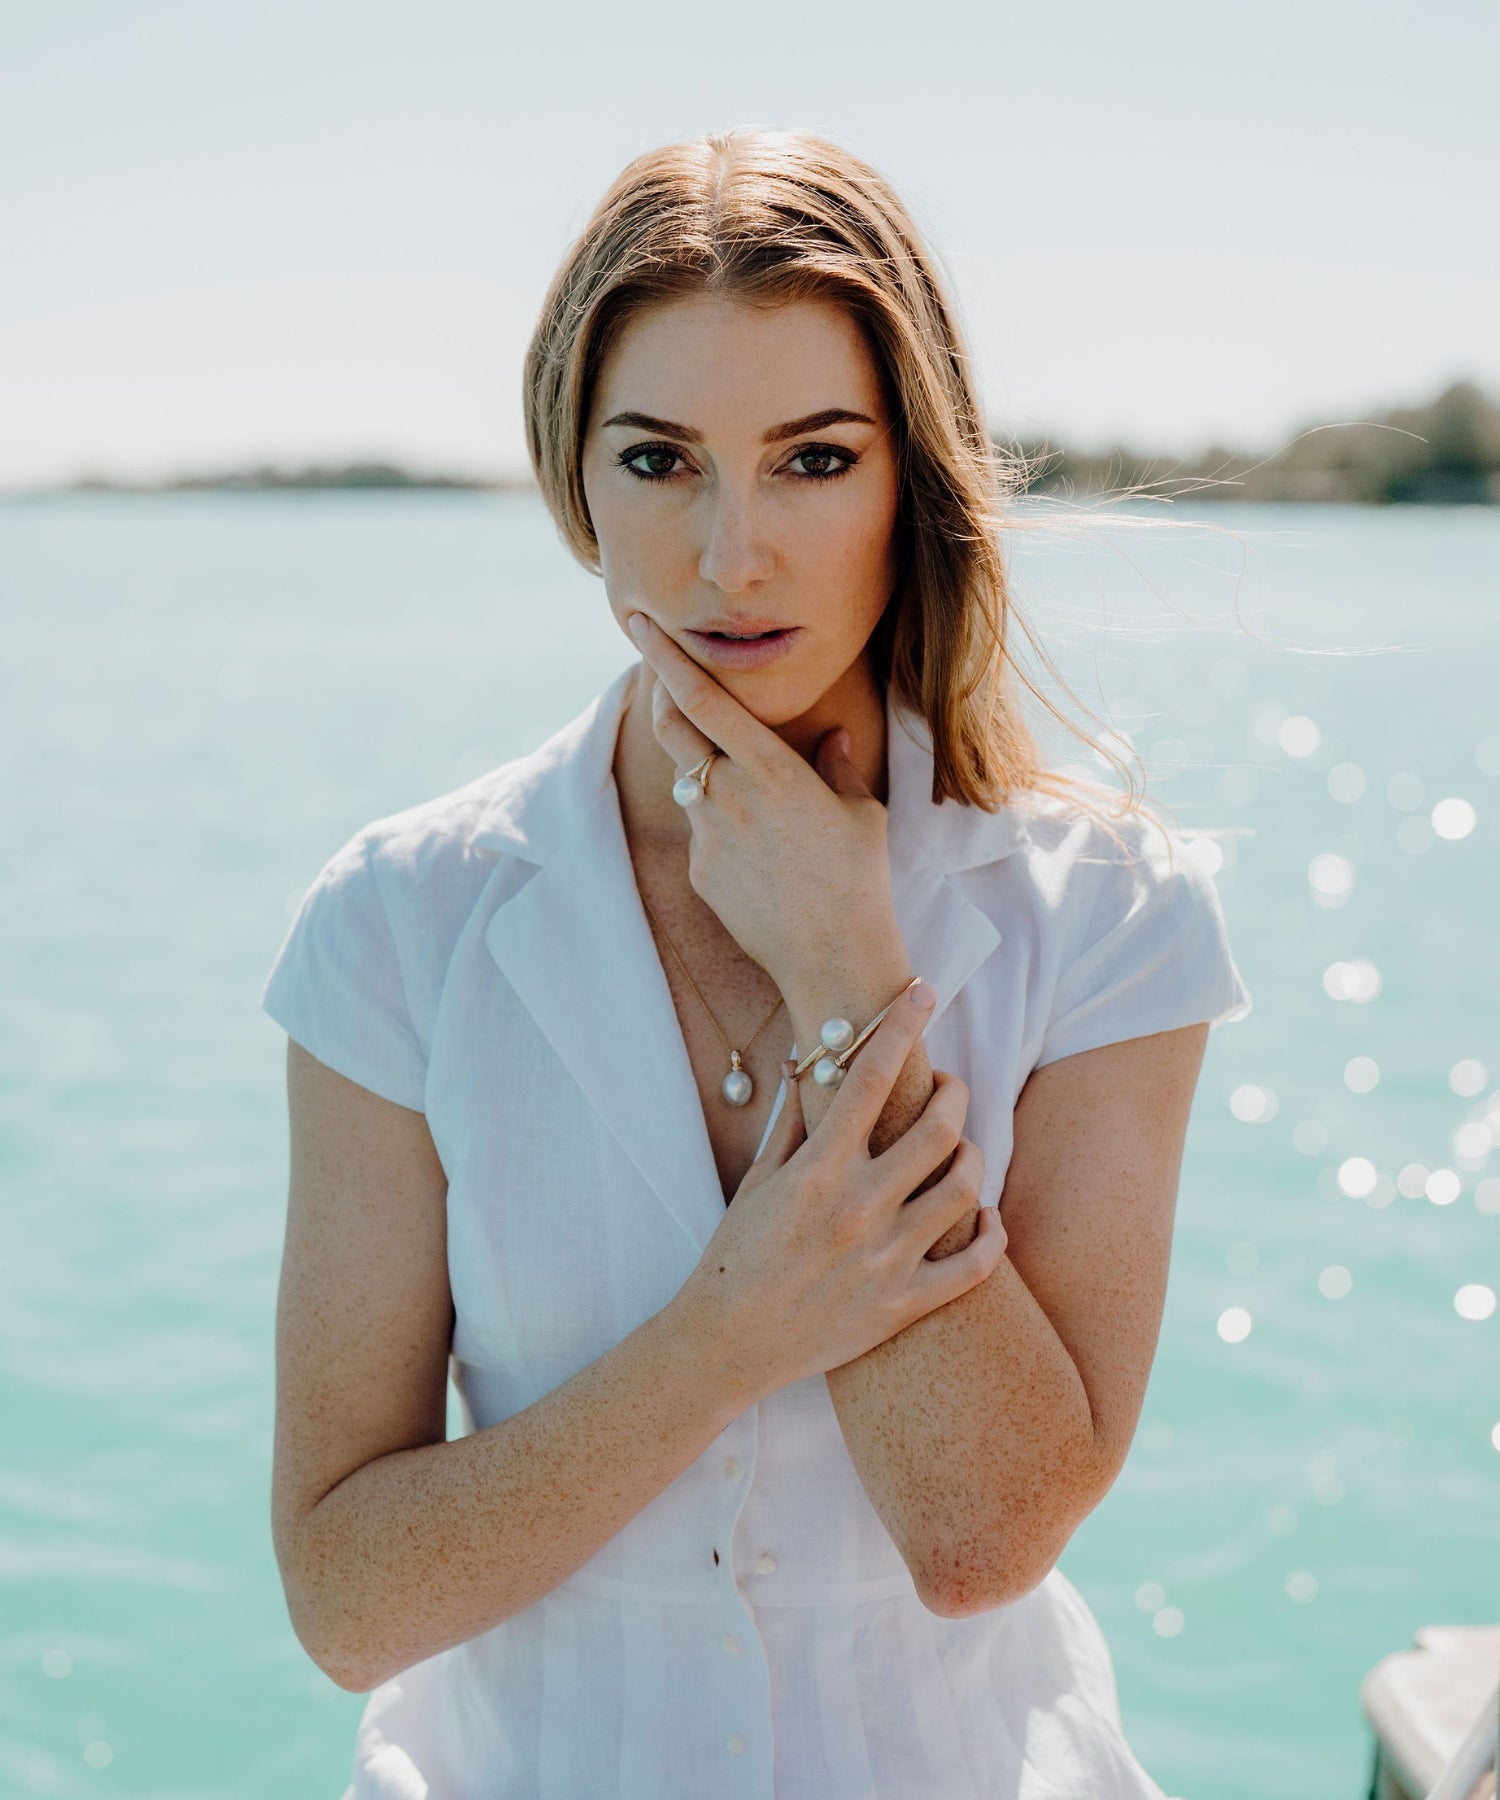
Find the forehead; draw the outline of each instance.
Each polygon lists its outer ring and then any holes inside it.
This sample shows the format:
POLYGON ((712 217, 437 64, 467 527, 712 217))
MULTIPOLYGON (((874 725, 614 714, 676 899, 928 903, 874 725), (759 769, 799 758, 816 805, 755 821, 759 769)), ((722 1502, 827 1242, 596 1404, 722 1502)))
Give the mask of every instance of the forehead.
POLYGON ((878 368, 860 326, 846 309, 830 301, 807 299, 770 306, 717 297, 693 297, 654 305, 633 316, 620 332, 601 370, 593 411, 600 419, 620 410, 638 410, 709 432, 715 429, 751 431, 830 407, 843 406, 882 419, 884 411, 878 368))

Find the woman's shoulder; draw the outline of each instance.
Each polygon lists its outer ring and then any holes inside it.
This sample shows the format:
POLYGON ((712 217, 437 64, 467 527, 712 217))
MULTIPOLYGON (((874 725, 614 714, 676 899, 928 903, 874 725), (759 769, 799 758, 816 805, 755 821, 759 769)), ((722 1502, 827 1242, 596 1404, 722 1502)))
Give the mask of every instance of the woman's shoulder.
POLYGON ((1173 822, 1147 801, 1125 804, 1125 797, 1114 791, 1032 790, 1016 797, 1010 807, 1014 820, 1013 843, 1021 865, 1045 891, 1090 892, 1107 885, 1139 887, 1171 880, 1182 867, 1206 876, 1209 860, 1196 854, 1173 822))

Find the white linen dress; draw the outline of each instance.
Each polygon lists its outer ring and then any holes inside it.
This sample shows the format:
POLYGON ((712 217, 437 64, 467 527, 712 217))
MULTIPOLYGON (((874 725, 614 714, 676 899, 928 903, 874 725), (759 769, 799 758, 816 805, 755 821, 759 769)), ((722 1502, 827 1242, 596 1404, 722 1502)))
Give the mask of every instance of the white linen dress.
MULTIPOLYGON (((957 1621, 927 1611, 848 1454, 822 1375, 790 1384, 746 1411, 676 1480, 556 1590, 505 1622, 386 1681, 365 1702, 348 1800, 1162 1800, 1123 1737, 1111 1657, 1093 1614, 1057 1568, 1020 1602, 957 1621)), ((543 747, 443 796, 368 825, 330 859, 305 896, 264 987, 264 1009, 318 1059, 388 1100, 424 1113, 447 1177, 447 1256, 456 1315, 451 1368, 472 1430, 503 1422, 608 1350, 678 1292, 724 1213, 723 1197, 684 1041, 634 881, 611 771, 632 674, 629 668, 543 747)), ((972 1091, 966 1131, 986 1154, 986 1202, 997 1197, 1010 1159, 1013 1105, 1033 1068, 1106 1043, 1248 1011, 1212 881, 1178 842, 1170 875, 1162 833, 1138 820, 1120 824, 1136 863, 1067 803, 1035 798, 995 813, 931 800, 931 740, 919 718, 888 700, 889 843, 896 910, 912 965, 939 993, 925 1037, 933 1065, 960 1073, 972 1091)))

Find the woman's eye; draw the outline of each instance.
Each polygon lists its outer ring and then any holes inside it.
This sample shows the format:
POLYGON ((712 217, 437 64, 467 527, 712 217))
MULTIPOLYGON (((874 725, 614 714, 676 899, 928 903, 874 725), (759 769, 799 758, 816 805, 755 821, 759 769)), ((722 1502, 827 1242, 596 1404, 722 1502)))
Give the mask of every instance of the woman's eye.
POLYGON ((847 473, 859 459, 852 452, 833 446, 813 446, 797 452, 789 461, 788 467, 802 466, 797 472, 806 478, 819 479, 831 479, 847 473))
POLYGON ((666 444, 640 447, 623 452, 618 460, 631 474, 644 479, 663 479, 677 472, 674 465, 681 460, 680 453, 666 444))

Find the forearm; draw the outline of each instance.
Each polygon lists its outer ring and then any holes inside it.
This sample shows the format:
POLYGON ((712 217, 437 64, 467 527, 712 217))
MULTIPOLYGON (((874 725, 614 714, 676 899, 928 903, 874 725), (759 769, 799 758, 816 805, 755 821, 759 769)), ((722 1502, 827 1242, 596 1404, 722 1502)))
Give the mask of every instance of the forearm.
POLYGON ((1091 1406, 1077 1367, 1013 1264, 1004 1255, 988 1279, 852 1362, 827 1372, 828 1386, 846 1444, 872 1502, 901 1551, 925 1604, 946 1616, 960 1616, 1016 1600, 1044 1578, 1076 1528, 1102 1497, 1091 1406))
POLYGON ((382 1456, 350 1474, 311 1511, 298 1537, 288 1595, 301 1640, 334 1680, 362 1692, 406 1668, 490 1628, 543 1597, 584 1563, 694 1461, 759 1394, 743 1390, 685 1290, 599 1359, 509 1420, 462 1438, 382 1456))
MULTIPOLYGON (((927 1604, 944 1613, 978 1611, 1029 1591, 1051 1566, 1076 1527, 1097 1502, 1095 1437, 1088 1397, 1075 1363, 1012 1263, 1004 1256, 989 1279, 856 1359, 828 1372, 827 1383, 845 1441, 870 1499, 897 1543, 927 1604)), ((860 1026, 910 977, 898 953, 875 960, 876 977, 847 975, 854 998, 839 998, 836 978, 807 983, 791 1002, 797 1045, 811 1048, 823 1019, 839 1012, 860 1026)), ((875 1154, 905 1132, 920 1114, 933 1088, 930 1060, 920 1042, 911 1053, 870 1141, 875 1154)), ((938 1259, 966 1247, 975 1233, 975 1214, 940 1238, 929 1254, 938 1259)), ((832 1102, 807 1076, 800 1085, 809 1132, 832 1102)))

